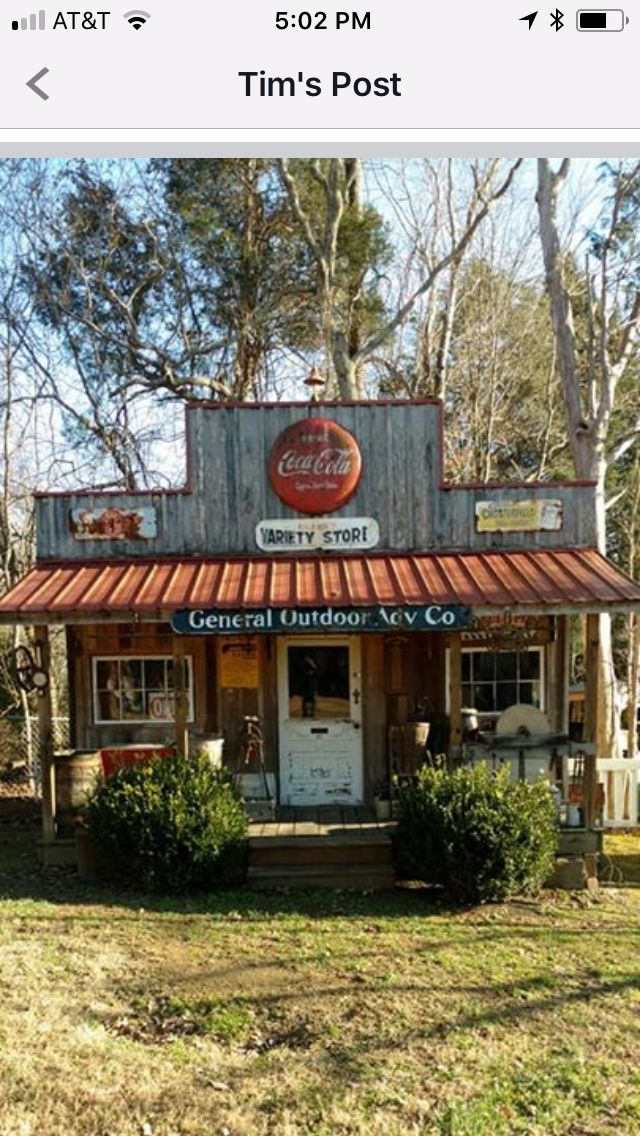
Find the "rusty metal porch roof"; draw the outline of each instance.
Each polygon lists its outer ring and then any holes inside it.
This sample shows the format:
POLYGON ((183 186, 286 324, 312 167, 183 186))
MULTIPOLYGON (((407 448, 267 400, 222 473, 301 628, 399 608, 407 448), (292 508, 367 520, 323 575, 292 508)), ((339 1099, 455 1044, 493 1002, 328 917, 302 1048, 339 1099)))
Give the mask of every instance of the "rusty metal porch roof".
POLYGON ((499 551, 453 553, 254 557, 40 562, 0 600, 0 623, 81 622, 121 619, 165 619, 178 609, 397 605, 447 603, 469 604, 479 616, 497 611, 530 614, 579 611, 622 611, 640 608, 640 586, 594 549, 499 551))

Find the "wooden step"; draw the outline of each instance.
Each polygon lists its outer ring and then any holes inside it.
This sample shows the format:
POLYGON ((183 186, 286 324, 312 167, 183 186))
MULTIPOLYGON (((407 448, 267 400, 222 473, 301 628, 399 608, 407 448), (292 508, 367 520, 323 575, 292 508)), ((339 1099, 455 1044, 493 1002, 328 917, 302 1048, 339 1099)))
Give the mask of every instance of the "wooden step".
MULTIPOLYGON (((304 847, 314 847, 321 843, 327 845, 346 846, 350 847, 361 843, 389 845, 391 841, 392 828, 365 828, 354 831, 318 832, 317 826, 308 826, 313 830, 308 833, 297 833, 287 832, 280 834, 275 831, 264 835, 264 830, 270 826, 265 825, 259 834, 249 829, 249 839, 252 846, 261 847, 268 845, 283 847, 299 846, 304 847)), ((273 828, 277 830, 278 826, 274 824, 273 828)))
POLYGON ((332 865, 312 864, 253 866, 249 867, 247 881, 249 886, 256 889, 295 888, 307 888, 314 887, 361 891, 393 888, 395 881, 392 865, 341 864, 337 863, 332 865))
POLYGON ((260 844, 249 841, 249 866, 325 865, 341 864, 348 865, 390 865, 392 860, 391 842, 360 842, 348 844, 341 842, 329 842, 321 838, 314 843, 290 841, 284 844, 272 839, 260 844))

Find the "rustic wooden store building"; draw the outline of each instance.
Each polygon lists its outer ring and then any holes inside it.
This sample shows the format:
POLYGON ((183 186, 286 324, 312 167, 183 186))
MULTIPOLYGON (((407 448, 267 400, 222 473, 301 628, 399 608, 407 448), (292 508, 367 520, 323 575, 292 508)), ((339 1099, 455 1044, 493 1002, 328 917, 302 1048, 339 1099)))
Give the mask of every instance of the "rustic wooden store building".
MULTIPOLYGON (((544 715, 549 736, 568 734, 568 618, 583 613, 587 629, 587 743, 596 736, 597 614, 640 607, 640 588, 596 550, 594 486, 586 483, 448 484, 442 475, 442 406, 435 400, 336 403, 192 404, 186 412, 187 482, 177 491, 44 493, 37 497, 37 564, 0 602, 0 621, 36 625, 41 664, 47 669, 47 626, 63 623, 67 634, 72 746, 82 752, 176 742, 182 748, 223 734, 226 762, 236 766, 244 716, 259 716, 270 790, 279 807, 366 806, 391 770, 405 773, 413 761, 399 729, 412 720, 431 722, 431 749, 459 754, 478 726, 490 734, 502 712, 527 705, 544 715)), ((45 760, 50 756, 47 689, 38 698, 45 760)), ((45 785, 45 828, 50 839, 56 834, 51 790, 45 785)))

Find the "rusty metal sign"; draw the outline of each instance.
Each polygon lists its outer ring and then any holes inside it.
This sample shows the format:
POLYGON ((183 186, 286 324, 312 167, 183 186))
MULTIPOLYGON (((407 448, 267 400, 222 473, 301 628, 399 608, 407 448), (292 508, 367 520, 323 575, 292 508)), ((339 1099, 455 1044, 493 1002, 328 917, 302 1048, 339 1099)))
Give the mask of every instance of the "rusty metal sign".
POLYGON ((69 515, 69 530, 77 540, 150 540, 155 538, 157 534, 156 510, 152 506, 126 510, 113 506, 100 509, 71 509, 69 515))

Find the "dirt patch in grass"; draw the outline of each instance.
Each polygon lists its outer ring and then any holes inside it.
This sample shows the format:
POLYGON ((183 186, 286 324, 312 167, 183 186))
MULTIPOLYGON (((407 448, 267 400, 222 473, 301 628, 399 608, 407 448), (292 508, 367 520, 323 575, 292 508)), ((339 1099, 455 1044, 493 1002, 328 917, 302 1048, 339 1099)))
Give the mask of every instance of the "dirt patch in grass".
POLYGON ((223 1041, 234 1040, 246 1033, 250 1020, 250 1013, 244 1008, 216 999, 204 998, 193 1001, 168 995, 161 995, 134 1000, 127 1014, 118 1016, 112 1021, 105 1019, 105 1027, 113 1034, 147 1044, 169 1043, 185 1037, 211 1036, 223 1041))
POLYGON ((28 830, 5 826, 0 833, 0 1026, 1 1136, 407 1136, 576 1136, 640 1134, 640 1048, 637 1025, 640 1008, 640 890, 609 889, 599 901, 559 893, 502 906, 454 912, 418 890, 385 895, 235 893, 192 900, 153 898, 83 887, 68 873, 43 876, 34 863, 28 830))

